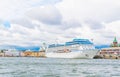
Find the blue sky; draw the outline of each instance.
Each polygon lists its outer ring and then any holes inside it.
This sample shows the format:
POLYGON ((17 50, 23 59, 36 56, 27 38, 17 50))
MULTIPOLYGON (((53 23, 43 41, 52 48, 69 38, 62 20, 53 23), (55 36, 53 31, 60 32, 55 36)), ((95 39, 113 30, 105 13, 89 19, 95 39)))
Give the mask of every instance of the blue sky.
POLYGON ((0 36, 2 37, 0 40, 0 45, 8 45, 27 46, 39 46, 44 42, 48 43, 47 44, 59 42, 61 43, 72 40, 74 38, 82 38, 93 39, 93 42, 97 45, 110 44, 115 36, 117 37, 117 38, 119 42, 120 36, 120 15, 119 17, 120 11, 120 1, 118 0, 0 0, 0 11, 1 9, 0 16, 0 36))
POLYGON ((11 26, 9 21, 5 21, 4 23, 3 21, 3 25, 7 28, 11 28, 9 27, 11 26))

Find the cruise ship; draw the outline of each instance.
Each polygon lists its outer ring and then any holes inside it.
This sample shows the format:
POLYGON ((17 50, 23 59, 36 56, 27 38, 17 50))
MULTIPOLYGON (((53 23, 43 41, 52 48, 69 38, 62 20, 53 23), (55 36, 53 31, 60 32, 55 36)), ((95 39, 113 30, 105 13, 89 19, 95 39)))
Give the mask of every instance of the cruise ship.
POLYGON ((64 43, 66 44, 52 44, 48 46, 48 49, 47 47, 45 54, 46 52, 46 57, 55 58, 82 58, 80 59, 92 58, 97 54, 98 50, 96 49, 95 48, 94 44, 90 41, 87 39, 73 39, 72 41, 66 42, 64 43))

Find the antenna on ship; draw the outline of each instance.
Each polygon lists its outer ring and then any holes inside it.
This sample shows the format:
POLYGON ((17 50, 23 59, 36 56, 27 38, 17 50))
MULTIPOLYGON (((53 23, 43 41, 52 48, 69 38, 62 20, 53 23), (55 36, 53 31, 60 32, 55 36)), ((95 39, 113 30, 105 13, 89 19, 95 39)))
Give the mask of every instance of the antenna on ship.
POLYGON ((57 38, 55 39, 57 46, 59 44, 59 40, 57 38))
POLYGON ((92 39, 90 39, 93 44, 93 39, 94 41, 93 37, 92 39))
POLYGON ((42 51, 46 52, 47 48, 47 46, 45 42, 44 41, 41 47, 42 51))

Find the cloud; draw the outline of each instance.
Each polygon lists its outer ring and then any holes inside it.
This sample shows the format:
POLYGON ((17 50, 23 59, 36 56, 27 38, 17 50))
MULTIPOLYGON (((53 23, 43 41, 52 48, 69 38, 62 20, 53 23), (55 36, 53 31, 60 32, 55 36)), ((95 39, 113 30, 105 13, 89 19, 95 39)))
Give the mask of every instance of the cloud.
POLYGON ((94 39, 94 43, 97 44, 109 44, 112 39, 116 36, 120 38, 119 32, 120 33, 119 27, 120 23, 120 18, 119 13, 120 13, 119 9, 120 5, 119 0, 89 0, 91 1, 85 0, 36 0, 10 0, 1 0, 0 3, 0 11, 1 9, 0 16, 1 20, 0 21, 0 36, 2 37, 0 40, 2 46, 2 44, 9 45, 19 45, 24 46, 35 45, 40 45, 44 42, 51 43, 55 43, 56 39, 60 40, 60 42, 70 41, 74 38, 83 38, 94 39), (10 27, 8 28, 5 27, 10 27))
POLYGON ((11 27, 7 30, 3 29, 5 30, 1 29, 3 30, 0 30, 0 34, 2 38, 0 39, 1 43, 1 45, 16 45, 25 46, 36 45, 40 45, 41 41, 40 42, 41 38, 41 32, 39 30, 35 29, 28 28, 26 27, 20 26, 16 24, 11 24, 11 27), (38 40, 35 40, 36 39, 38 40))
POLYGON ((53 5, 57 3, 62 2, 62 0, 42 0, 41 4, 44 5, 53 5))
POLYGON ((109 23, 113 21, 120 20, 120 15, 119 17, 120 9, 119 11, 120 4, 118 0, 114 1, 115 0, 108 1, 110 0, 103 1, 105 0, 89 0, 91 1, 86 0, 82 1, 83 0, 75 0, 77 1, 71 0, 63 0, 62 2, 55 6, 60 10, 60 11, 63 16, 63 20, 67 21, 65 20, 77 19, 75 20, 85 23, 87 22, 85 21, 89 22, 91 28, 94 28, 92 29, 96 28, 95 25, 103 26, 101 24, 102 22, 106 22, 109 23))
POLYGON ((0 19, 0 24, 4 23, 2 22, 4 21, 0 19))
POLYGON ((25 18, 20 18, 15 20, 11 20, 11 23, 21 25, 19 26, 23 26, 29 28, 34 28, 35 27, 33 23, 32 24, 31 20, 28 19, 24 17, 25 18))
POLYGON ((30 10, 26 13, 27 16, 33 19, 38 20, 43 23, 46 24, 56 25, 57 24, 61 24, 62 20, 62 17, 60 13, 57 9, 56 7, 49 5, 50 6, 45 6, 34 8, 30 10))
MULTIPOLYGON (((102 43, 102 44, 106 43, 109 44, 108 42, 113 38, 115 37, 113 36, 117 36, 119 37, 118 31, 119 32, 117 27, 118 25, 111 28, 110 27, 112 26, 108 26, 110 23, 120 20, 120 16, 119 15, 120 11, 119 10, 120 4, 118 0, 114 1, 115 0, 104 0, 106 1, 102 0, 89 0, 91 1, 86 0, 82 1, 83 0, 75 0, 77 1, 71 0, 65 0, 56 5, 57 9, 58 8, 62 15, 63 19, 63 21, 70 21, 72 19, 76 19, 74 20, 79 22, 81 26, 77 26, 80 28, 76 28, 72 26, 72 27, 70 26, 66 27, 66 29, 73 28, 74 31, 78 30, 79 32, 77 33, 80 33, 80 37, 87 38, 94 38, 94 42, 97 44, 101 44, 102 43), (103 40, 105 42, 102 42, 103 40)), ((71 35, 75 35, 77 36, 79 35, 73 34, 71 35)), ((116 23, 112 24, 112 25, 116 25, 114 24, 116 23)))
MULTIPOLYGON (((40 3, 44 0, 32 0, 30 1, 26 0, 22 1, 24 0, 19 1, 15 0, 10 1, 8 0, 2 0, 4 1, 0 1, 0 10, 3 10, 0 13, 1 20, 0 23, 0 35, 2 38, 0 39, 1 45, 19 45, 23 46, 28 45, 36 45, 40 46, 41 43, 48 38, 53 38, 50 36, 56 36, 53 30, 57 28, 56 27, 52 29, 51 27, 47 32, 47 24, 52 25, 54 25, 61 24, 62 18, 62 17, 60 13, 57 8, 51 5, 52 4, 56 4, 58 1, 59 0, 55 0, 55 3, 52 1, 48 7, 47 5, 49 4, 42 4, 40 3), (44 25, 46 26, 42 28, 38 28, 36 27, 41 27, 41 25, 36 25, 38 24, 34 23, 34 20, 39 22, 40 23, 44 26, 44 25), (33 15, 32 14, 31 17, 25 15, 30 11, 33 15), (44 9, 41 8, 38 8, 42 6, 43 6, 46 8, 45 12, 44 9), (7 29, 3 26, 9 26, 11 27, 7 29), (2 20, 7 20, 11 22, 5 22, 2 20), (42 19, 37 19, 37 17, 39 17, 42 19), (48 33, 50 32, 54 33, 54 34, 48 33), (35 19, 33 18, 34 16, 35 18, 35 19), (42 31, 43 29, 43 33, 42 31), (45 5, 47 6, 44 6, 45 5), (39 10, 40 9, 40 12, 39 10), (48 16, 50 17, 47 17, 48 16)), ((51 2, 49 1, 51 0, 47 1, 45 2, 51 2)))
POLYGON ((61 1, 62 0, 18 0, 20 1, 16 0, 0 0, 0 10, 1 10, 0 14, 0 18, 1 18, 5 20, 9 20, 19 18, 24 16, 25 12, 34 7, 37 7, 47 5, 53 5, 61 1))
POLYGON ((94 30, 99 29, 105 28, 103 24, 100 22, 98 22, 94 20, 95 21, 91 20, 86 20, 85 23, 89 25, 90 28, 94 30))
POLYGON ((79 21, 75 20, 69 20, 67 21, 63 21, 60 27, 62 29, 66 29, 64 30, 71 28, 82 27, 82 25, 79 21))

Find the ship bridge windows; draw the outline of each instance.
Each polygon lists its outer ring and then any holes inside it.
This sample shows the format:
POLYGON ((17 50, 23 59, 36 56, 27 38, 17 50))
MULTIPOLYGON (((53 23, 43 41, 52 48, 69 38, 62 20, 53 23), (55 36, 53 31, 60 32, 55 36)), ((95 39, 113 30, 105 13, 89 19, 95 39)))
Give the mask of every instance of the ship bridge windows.
POLYGON ((72 49, 73 48, 77 47, 77 45, 71 45, 72 49))
POLYGON ((88 49, 86 50, 93 49, 93 46, 89 45, 83 45, 83 47, 82 45, 83 49, 88 49))
POLYGON ((90 44, 88 45, 94 44, 87 39, 73 39, 73 41, 67 42, 66 41, 65 45, 70 45, 83 44, 90 44))
POLYGON ((92 45, 88 47, 90 47, 90 49, 94 49, 96 48, 92 45))

